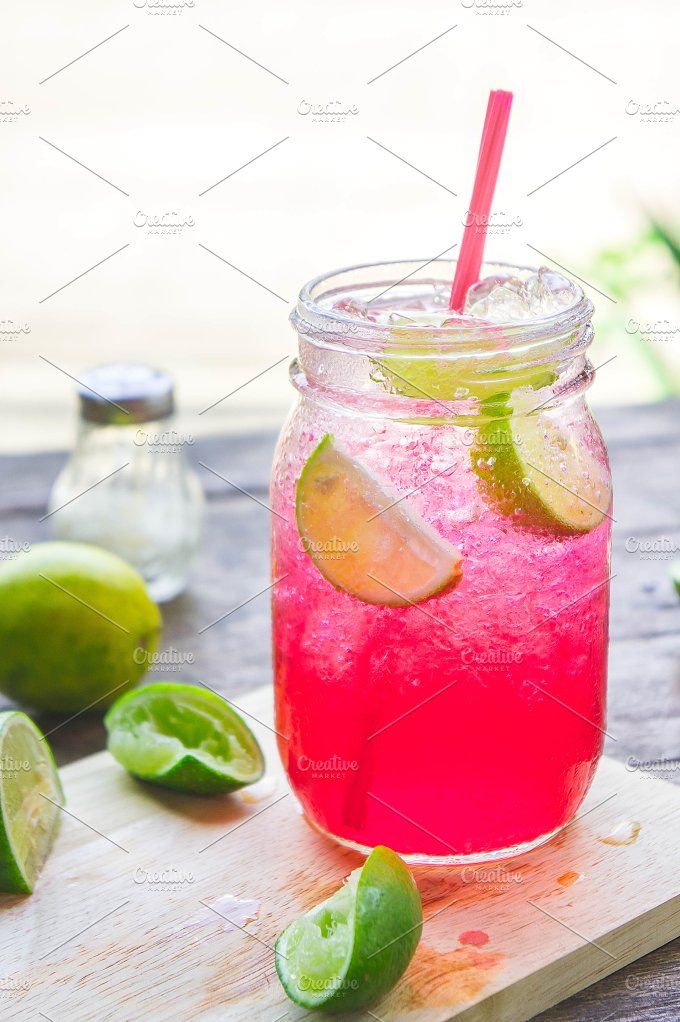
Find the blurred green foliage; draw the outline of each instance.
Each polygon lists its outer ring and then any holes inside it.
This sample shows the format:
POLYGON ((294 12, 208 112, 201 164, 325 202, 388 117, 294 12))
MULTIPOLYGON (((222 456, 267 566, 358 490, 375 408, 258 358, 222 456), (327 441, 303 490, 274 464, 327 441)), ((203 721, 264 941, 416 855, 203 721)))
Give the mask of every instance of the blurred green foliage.
MULTIPOLYGON (((650 216, 644 230, 627 244, 602 250, 592 263, 590 279, 616 302, 601 304, 598 309, 596 334, 597 338, 597 358, 615 355, 624 356, 629 369, 625 385, 628 393, 620 395, 622 400, 636 400, 635 392, 639 384, 635 374, 640 370, 648 380, 643 398, 660 400, 680 394, 680 344, 655 343, 647 336, 630 328, 631 320, 635 318, 651 323, 668 317, 657 312, 661 293, 664 298, 663 304, 666 309, 670 300, 680 308, 680 244, 669 229, 650 216)), ((680 341, 680 332, 667 338, 680 341)))

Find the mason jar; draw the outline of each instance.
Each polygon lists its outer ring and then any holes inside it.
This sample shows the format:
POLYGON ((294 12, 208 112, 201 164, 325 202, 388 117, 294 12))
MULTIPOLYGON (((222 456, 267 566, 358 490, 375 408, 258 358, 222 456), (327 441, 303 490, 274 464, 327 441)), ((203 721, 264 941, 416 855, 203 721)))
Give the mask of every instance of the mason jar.
POLYGON ((158 602, 167 602, 184 590, 201 543, 204 503, 200 482, 186 455, 195 438, 176 429, 173 380, 164 372, 145 365, 117 363, 94 368, 83 375, 78 388, 80 417, 74 450, 52 487, 46 516, 56 539, 92 543, 117 553, 135 567, 145 579, 151 597, 158 602))
MULTIPOLYGON (((392 263, 354 267, 317 278, 303 288, 291 319, 300 341, 290 378, 298 397, 280 436, 271 477, 273 649, 279 750, 293 791, 312 826, 342 844, 364 852, 383 843, 413 862, 467 863, 518 854, 547 841, 572 819, 589 788, 604 743, 612 486, 604 442, 585 400, 594 373, 586 353, 592 338, 592 306, 579 287, 569 281, 566 306, 558 311, 507 324, 440 316, 437 325, 410 321, 405 308, 443 304, 456 266, 446 259, 425 264, 392 263), (367 319, 372 301, 392 314, 367 319)), ((487 264, 481 274, 529 278, 531 269, 487 264)))

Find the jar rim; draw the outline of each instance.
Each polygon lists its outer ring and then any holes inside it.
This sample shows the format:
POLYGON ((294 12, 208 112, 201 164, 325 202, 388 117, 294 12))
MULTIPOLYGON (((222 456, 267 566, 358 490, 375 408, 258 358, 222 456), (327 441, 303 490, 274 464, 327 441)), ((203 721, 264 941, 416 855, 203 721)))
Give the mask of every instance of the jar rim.
MULTIPOLYGON (((429 353, 434 349, 459 355, 497 348, 501 335, 506 345, 511 341, 513 348, 545 344, 571 335, 590 322, 594 307, 581 288, 570 276, 564 275, 574 293, 574 302, 562 310, 529 320, 490 324, 471 320, 440 326, 418 323, 402 326, 368 321, 321 304, 324 299, 342 296, 343 291, 384 288, 373 299, 409 281, 411 285, 450 284, 455 272, 457 259, 437 259, 414 261, 398 260, 354 265, 319 275, 303 286, 290 319, 298 333, 308 335, 310 339, 371 354, 382 349, 389 338, 390 349, 410 347, 412 357, 414 337, 427 339, 429 353)), ((480 279, 499 272, 503 275, 527 275, 537 272, 537 268, 517 264, 487 261, 483 264, 480 279)))

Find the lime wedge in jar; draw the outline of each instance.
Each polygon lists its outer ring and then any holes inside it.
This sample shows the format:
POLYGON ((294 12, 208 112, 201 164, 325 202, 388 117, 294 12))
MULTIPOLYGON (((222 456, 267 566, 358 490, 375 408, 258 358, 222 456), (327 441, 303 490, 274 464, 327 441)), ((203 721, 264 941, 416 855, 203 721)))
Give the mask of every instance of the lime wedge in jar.
POLYGON ((383 382, 394 394, 426 401, 450 401, 476 398, 482 402, 489 399, 506 400, 517 388, 526 387, 537 390, 554 382, 556 374, 547 367, 499 367, 480 373, 473 372, 470 368, 464 369, 454 362, 429 354, 426 345, 407 352, 400 348, 398 356, 387 351, 376 363, 382 371, 383 382))
POLYGON ((201 687, 178 683, 158 682, 126 694, 115 703, 105 717, 109 751, 128 772, 145 781, 188 794, 213 795, 231 792, 259 780, 264 773, 264 759, 258 743, 246 723, 220 696, 201 687))
MULTIPOLYGON (((501 349, 497 354, 483 359, 461 358, 453 347, 446 358, 437 347, 429 344, 426 331, 409 329, 409 319, 392 316, 394 343, 387 346, 383 355, 375 361, 378 380, 394 394, 419 400, 448 401, 476 398, 480 401, 492 399, 496 401, 505 400, 518 388, 537 390, 554 382, 557 374, 548 366, 531 366, 508 364, 508 359, 501 349)), ((461 322, 469 326, 472 321, 455 317, 442 323, 440 328, 445 329, 448 323, 461 322)))
POLYGON ((538 411, 506 418, 486 418, 479 427, 471 451, 472 466, 479 479, 481 489, 492 506, 505 515, 511 516, 533 528, 542 528, 561 534, 586 533, 597 527, 609 514, 612 496, 607 463, 585 444, 581 436, 555 422, 549 413, 538 411))
POLYGON ((32 894, 38 876, 52 846, 59 824, 63 793, 52 754, 47 741, 29 717, 19 711, 0 712, 0 760, 2 767, 0 774, 0 892, 32 894))
POLYGON ((308 458, 297 484, 296 499, 296 520, 303 547, 323 576, 337 588, 365 602, 379 605, 400 606, 416 603, 454 587, 462 577, 462 555, 402 500, 388 492, 370 473, 337 446, 332 435, 327 434, 308 458))
POLYGON ((295 920, 276 941, 276 968, 285 992, 292 1001, 303 1008, 332 1012, 361 1010, 380 998, 394 986, 411 961, 420 939, 423 921, 421 899, 410 872, 400 858, 388 848, 377 846, 363 866, 352 873, 345 885, 327 900, 295 920))

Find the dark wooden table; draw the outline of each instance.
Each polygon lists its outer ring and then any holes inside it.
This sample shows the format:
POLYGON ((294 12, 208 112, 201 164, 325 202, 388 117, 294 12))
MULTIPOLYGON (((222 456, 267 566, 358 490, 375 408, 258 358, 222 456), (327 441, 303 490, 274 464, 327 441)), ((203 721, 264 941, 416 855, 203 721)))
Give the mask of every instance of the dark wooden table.
MULTIPOLYGON (((669 564, 680 552, 680 402, 670 402, 653 406, 608 410, 598 416, 609 446, 614 471, 615 493, 610 671, 609 730, 618 741, 607 740, 607 753, 622 761, 633 755, 640 760, 667 759, 679 765, 667 778, 680 784, 680 601, 670 581, 669 564), (659 549, 645 553, 638 548, 650 541, 659 549)), ((165 628, 161 649, 175 649, 182 662, 175 671, 157 670, 157 677, 177 677, 187 681, 201 679, 232 697, 271 681, 269 603, 268 594, 258 596, 268 585, 268 511, 255 501, 267 499, 267 479, 275 437, 267 434, 206 439, 192 448, 196 458, 219 472, 252 498, 200 468, 208 499, 206 543, 189 592, 164 608, 165 628), (199 636, 199 630, 233 608, 240 608, 199 636)), ((680 1019, 680 939, 628 967, 540 1016, 541 1022, 674 1022, 680 1019)), ((63 455, 0 457, 0 537, 32 542, 47 538, 45 526, 38 522, 63 455)), ((81 717, 55 731, 50 738, 60 765, 104 748, 104 732, 99 718, 81 717)), ((668 862, 669 886, 677 886, 678 863, 668 862)), ((60 720, 43 717, 37 722, 48 731, 60 720)))

